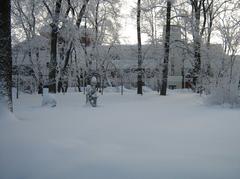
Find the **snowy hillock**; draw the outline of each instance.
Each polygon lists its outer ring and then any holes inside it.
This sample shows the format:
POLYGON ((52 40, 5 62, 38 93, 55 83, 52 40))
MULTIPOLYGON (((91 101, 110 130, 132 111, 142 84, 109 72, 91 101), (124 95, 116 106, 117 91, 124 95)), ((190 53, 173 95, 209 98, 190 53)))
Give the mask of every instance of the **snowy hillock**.
MULTIPOLYGON (((121 91, 121 86, 116 86, 118 87, 108 87, 104 88, 104 92, 111 93, 120 93, 121 91)), ((131 89, 126 89, 128 88, 123 87, 123 92, 135 92, 135 90, 131 89)))
POLYGON ((184 89, 173 89, 175 90, 168 89, 168 93, 175 93, 180 94, 189 93, 193 93, 192 89, 188 89, 186 88, 184 89))
POLYGON ((16 120, 15 116, 10 112, 9 113, 9 109, 8 111, 5 105, 3 105, 0 101, 0 121, 9 121, 16 120))
MULTIPOLYGON (((118 87, 110 87, 104 88, 104 92, 119 93, 121 92, 121 86, 116 86, 118 87)), ((131 92, 136 93, 136 88, 129 89, 125 87, 123 87, 123 92, 131 92)), ((154 91, 149 87, 145 86, 144 86, 143 87, 143 92, 145 93, 154 91)))

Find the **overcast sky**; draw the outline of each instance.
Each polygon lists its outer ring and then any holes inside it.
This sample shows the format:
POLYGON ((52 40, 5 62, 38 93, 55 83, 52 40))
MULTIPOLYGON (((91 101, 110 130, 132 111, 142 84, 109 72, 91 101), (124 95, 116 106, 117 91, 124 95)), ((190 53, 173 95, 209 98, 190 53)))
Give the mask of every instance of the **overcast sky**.
POLYGON ((132 1, 123 0, 123 3, 121 11, 121 16, 122 14, 121 20, 122 30, 121 28, 120 34, 121 38, 119 39, 122 41, 120 42, 125 44, 130 43, 132 44, 137 42, 137 39, 135 26, 136 22, 130 17, 131 10, 135 3, 136 2, 132 1))
MULTIPOLYGON (((137 44, 137 35, 136 22, 136 18, 131 18, 131 10, 137 6, 136 4, 137 0, 122 0, 122 5, 121 14, 122 18, 121 19, 121 23, 122 27, 119 34, 120 34, 120 40, 121 44, 137 44)), ((211 40, 212 43, 221 43, 220 38, 219 40, 218 34, 215 33, 217 32, 213 32, 213 36, 211 40)), ((142 42, 143 44, 146 42, 147 38, 145 34, 142 34, 142 42)))
MULTIPOLYGON (((120 40, 122 44, 136 44, 137 42, 137 37, 136 20, 132 18, 131 17, 131 9, 136 6, 136 0, 122 0, 123 5, 122 3, 121 16, 122 14, 121 22, 122 28, 120 31, 120 40)), ((142 34, 143 44, 145 39, 146 41, 146 37, 144 37, 144 34, 142 34)))

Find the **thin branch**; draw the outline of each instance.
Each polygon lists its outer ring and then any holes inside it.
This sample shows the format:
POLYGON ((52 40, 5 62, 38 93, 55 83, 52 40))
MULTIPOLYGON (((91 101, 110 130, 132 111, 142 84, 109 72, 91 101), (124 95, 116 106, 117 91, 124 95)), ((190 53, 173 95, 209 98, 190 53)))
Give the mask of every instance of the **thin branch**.
POLYGON ((46 0, 44 0, 42 1, 48 12, 53 19, 53 17, 52 13, 49 7, 45 1, 46 0))

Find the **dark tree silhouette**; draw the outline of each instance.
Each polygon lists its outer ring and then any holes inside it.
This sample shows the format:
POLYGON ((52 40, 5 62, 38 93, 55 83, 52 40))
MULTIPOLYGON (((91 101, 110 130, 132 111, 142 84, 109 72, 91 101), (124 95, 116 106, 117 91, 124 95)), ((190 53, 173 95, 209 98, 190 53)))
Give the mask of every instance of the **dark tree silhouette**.
POLYGON ((0 100, 1 100, 5 101, 8 105, 10 111, 13 111, 12 98, 12 62, 11 41, 11 1, 9 0, 1 0, 0 11, 0 100))
POLYGON ((172 2, 169 0, 167 2, 167 10, 166 27, 165 40, 164 51, 165 49, 164 58, 163 70, 162 73, 163 73, 162 82, 160 93, 160 95, 162 95, 166 96, 167 88, 168 72, 169 53, 170 51, 170 39, 171 23, 171 10, 172 2))
POLYGON ((138 72, 137 77, 137 94, 141 94, 143 93, 142 90, 142 84, 143 86, 142 77, 142 52, 141 35, 141 28, 140 24, 141 14, 141 0, 138 0, 137 7, 137 31, 138 47, 138 69, 137 74, 138 72))
POLYGON ((52 93, 56 93, 56 78, 57 56, 57 48, 58 30, 59 30, 58 27, 59 19, 61 8, 62 0, 57 0, 56 3, 55 8, 55 12, 53 16, 52 15, 53 21, 51 25, 52 29, 51 36, 51 49, 50 56, 49 73, 49 92, 52 93))

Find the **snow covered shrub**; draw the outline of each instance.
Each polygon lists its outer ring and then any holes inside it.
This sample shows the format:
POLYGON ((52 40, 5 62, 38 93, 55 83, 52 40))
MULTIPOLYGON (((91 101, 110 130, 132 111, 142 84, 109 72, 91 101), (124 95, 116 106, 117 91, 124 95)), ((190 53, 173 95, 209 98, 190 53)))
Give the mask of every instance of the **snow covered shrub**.
POLYGON ((42 105, 42 106, 55 107, 56 107, 56 105, 57 103, 55 98, 54 95, 48 93, 46 88, 45 90, 44 88, 43 92, 42 105))
POLYGON ((146 86, 143 86, 143 91, 144 93, 148 92, 152 92, 153 91, 150 87, 146 86))
POLYGON ((222 77, 218 82, 218 83, 211 88, 211 93, 208 97, 208 103, 211 104, 216 105, 229 104, 233 107, 240 106, 240 101, 239 90, 238 86, 239 82, 238 80, 231 80, 227 77, 222 77))
POLYGON ((57 103, 55 97, 53 95, 49 94, 45 94, 44 96, 43 94, 42 105, 43 106, 55 107, 57 103))

